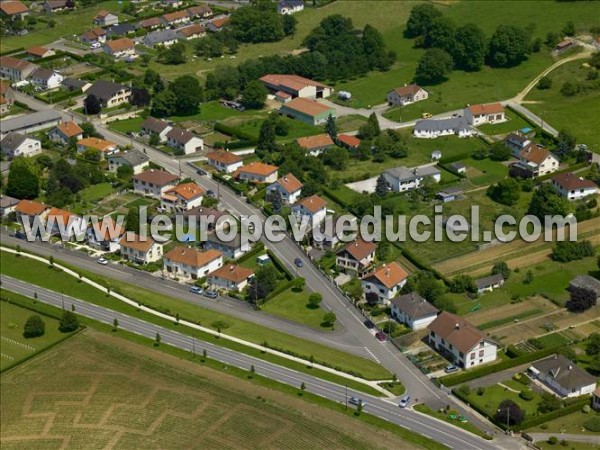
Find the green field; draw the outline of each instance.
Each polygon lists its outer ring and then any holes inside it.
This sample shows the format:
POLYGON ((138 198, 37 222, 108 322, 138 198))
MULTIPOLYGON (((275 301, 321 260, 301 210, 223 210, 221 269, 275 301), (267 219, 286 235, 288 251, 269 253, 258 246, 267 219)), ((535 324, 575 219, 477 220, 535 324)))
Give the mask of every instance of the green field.
POLYGON ((0 302, 0 320, 1 348, 0 369, 4 370, 9 367, 13 366, 63 339, 66 335, 62 333, 58 330, 58 320, 45 316, 41 316, 46 326, 44 335, 36 338, 26 338, 23 336, 24 326, 28 318, 36 313, 30 310, 9 303, 4 300, 0 302))
POLYGON ((598 435, 600 439, 600 433, 594 433, 583 428, 583 423, 588 420, 594 417, 600 418, 600 413, 593 410, 588 414, 578 411, 545 423, 543 428, 537 426, 528 430, 531 432, 550 432, 574 434, 598 435))
POLYGON ((115 131, 125 134, 129 132, 139 132, 141 129, 141 125, 145 119, 140 117, 133 118, 113 121, 108 123, 108 128, 115 131))
MULTIPOLYGON (((315 135, 324 132, 323 127, 315 126, 287 117, 281 117, 281 119, 289 128, 288 134, 284 136, 277 136, 277 141, 289 141, 301 137, 315 135)), ((251 135, 257 139, 259 135, 260 128, 265 119, 265 115, 258 115, 248 119, 244 117, 235 117, 221 121, 223 124, 233 127, 242 132, 251 135)))
POLYGON ((325 311, 322 308, 312 309, 307 306, 309 293, 305 290, 297 292, 290 288, 266 302, 262 308, 266 312, 290 320, 316 328, 322 328, 321 325, 325 311))
POLYGON ((520 130, 527 127, 531 127, 531 124, 509 109, 506 109, 505 116, 508 120, 504 122, 496 124, 485 124, 478 127, 478 130, 488 135, 503 135, 520 130))

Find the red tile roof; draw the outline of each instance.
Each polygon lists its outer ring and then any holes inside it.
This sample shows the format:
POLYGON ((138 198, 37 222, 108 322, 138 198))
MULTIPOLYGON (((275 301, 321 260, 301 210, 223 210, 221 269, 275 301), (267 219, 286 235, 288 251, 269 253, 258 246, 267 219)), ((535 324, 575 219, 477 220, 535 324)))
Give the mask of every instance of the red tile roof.
POLYGON ((117 52, 132 48, 136 47, 135 46, 134 41, 129 38, 121 38, 119 39, 111 40, 106 42, 106 44, 113 52, 117 52))
POLYGON ((171 22, 183 19, 188 17, 188 13, 185 9, 181 11, 177 11, 172 13, 168 13, 163 15, 164 20, 170 23, 171 22))
POLYGON ((40 46, 35 46, 37 47, 31 47, 26 50, 26 53, 37 57, 42 57, 47 53, 52 51, 48 49, 40 46))
POLYGON ((478 115, 495 114, 504 112, 504 106, 499 103, 494 103, 492 104, 482 104, 472 105, 468 108, 474 116, 478 115))
POLYGON ((391 263, 386 265, 383 265, 374 271, 366 275, 363 279, 364 280, 372 279, 369 281, 375 281, 383 285, 389 289, 399 284, 408 277, 408 273, 396 262, 391 263))
POLYGON ((520 152, 520 158, 526 161, 535 163, 535 164, 539 165, 545 161, 551 154, 549 151, 539 144, 531 144, 526 147, 520 152))
POLYGON ((99 138, 89 137, 91 138, 85 138, 77 141, 77 145, 83 146, 88 148, 92 148, 100 151, 101 152, 105 152, 113 148, 117 148, 117 144, 111 141, 107 141, 99 138))
POLYGON ((328 86, 310 79, 302 77, 297 75, 277 74, 267 74, 259 79, 264 82, 271 85, 284 87, 293 90, 297 91, 307 86, 314 86, 324 88, 328 86))
POLYGON ((71 217, 75 217, 76 215, 70 212, 53 207, 49 212, 47 216, 47 220, 50 221, 52 217, 56 217, 55 223, 61 223, 67 226, 71 217))
POLYGON ((357 239, 356 241, 348 243, 342 250, 348 252, 355 260, 360 261, 367 257, 375 252, 377 247, 375 243, 362 240, 363 239, 357 239))
POLYGON ((409 84, 411 85, 407 85, 394 89, 394 90, 397 94, 401 96, 412 95, 416 94, 418 91, 422 89, 421 87, 415 84, 409 84))
POLYGON ((17 14, 21 14, 30 11, 21 1, 0 1, 0 11, 9 16, 17 14))
POLYGON ((215 260, 222 257, 222 253, 213 249, 202 252, 198 250, 180 246, 181 247, 176 247, 164 255, 164 258, 174 262, 191 266, 197 268, 203 267, 215 260))
POLYGON ((484 333, 462 317, 443 311, 435 320, 428 325, 428 329, 432 331, 438 336, 442 338, 449 344, 451 344, 463 353, 467 353, 473 349, 477 344, 483 340, 492 341, 484 333))
POLYGON ((207 158, 209 159, 225 165, 229 165, 237 163, 244 160, 242 157, 230 152, 222 150, 211 152, 207 154, 207 158))
POLYGON ((189 200, 197 197, 203 194, 204 190, 200 186, 193 182, 189 182, 180 184, 173 188, 165 192, 165 194, 172 195, 178 195, 182 197, 186 200, 189 200))
POLYGON ((330 107, 313 100, 298 97, 294 99, 282 106, 284 108, 292 109, 305 114, 312 117, 325 112, 334 110, 330 107))
POLYGON ((340 142, 346 145, 351 148, 355 148, 359 146, 361 142, 362 141, 355 136, 343 134, 341 134, 337 136, 337 138, 340 142))
POLYGON ((302 199, 299 203, 299 205, 303 206, 306 210, 313 214, 325 208, 327 204, 325 200, 317 195, 313 195, 302 199))
POLYGON ((140 236, 132 232, 128 231, 123 236, 119 242, 121 246, 139 251, 145 253, 149 251, 155 242, 150 236, 146 236, 146 240, 142 241, 140 236))
POLYGON ((138 181, 142 181, 153 184, 161 186, 172 184, 177 181, 179 177, 166 171, 150 169, 134 176, 133 179, 138 181))
POLYGON ((228 264, 208 274, 208 277, 219 278, 236 283, 237 284, 241 282, 246 280, 254 274, 254 271, 245 267, 237 265, 228 264))
POLYGON ((68 122, 64 122, 58 125, 57 127, 63 134, 69 138, 77 136, 83 133, 83 130, 74 122, 70 121, 68 122))
POLYGON ((586 189, 597 188, 597 185, 593 181, 579 178, 575 174, 568 172, 564 173, 558 174, 552 177, 553 181, 564 189, 569 190, 586 189))
POLYGON ((299 146, 307 150, 318 149, 334 145, 334 142, 328 134, 320 134, 318 135, 299 138, 296 141, 299 146))
POLYGON ((41 215, 49 207, 42 203, 31 200, 22 200, 15 206, 15 211, 20 214, 31 216, 41 215))
POLYGON ((278 184, 288 193, 293 193, 301 189, 303 185, 292 173, 288 173, 288 174, 278 179, 276 182, 278 184))
POLYGON ((278 170, 278 167, 267 164, 260 162, 253 162, 237 169, 233 175, 236 177, 243 173, 259 176, 265 177, 270 175, 278 170))

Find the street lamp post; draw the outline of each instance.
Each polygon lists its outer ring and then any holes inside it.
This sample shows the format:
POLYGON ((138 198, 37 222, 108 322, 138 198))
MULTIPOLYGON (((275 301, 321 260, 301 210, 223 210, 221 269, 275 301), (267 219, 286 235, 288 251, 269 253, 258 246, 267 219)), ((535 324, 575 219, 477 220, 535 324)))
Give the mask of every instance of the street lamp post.
POLYGON ((65 294, 61 293, 61 302, 63 311, 65 309, 64 302, 64 295, 65 294))
MULTIPOLYGON (((509 431, 510 425, 510 406, 506 406, 505 409, 507 416, 506 424, 507 434, 510 430, 509 431)), ((502 412, 502 408, 498 408, 498 412, 502 412)))
POLYGON ((345 410, 349 409, 348 408, 348 400, 347 385, 345 385, 345 410))

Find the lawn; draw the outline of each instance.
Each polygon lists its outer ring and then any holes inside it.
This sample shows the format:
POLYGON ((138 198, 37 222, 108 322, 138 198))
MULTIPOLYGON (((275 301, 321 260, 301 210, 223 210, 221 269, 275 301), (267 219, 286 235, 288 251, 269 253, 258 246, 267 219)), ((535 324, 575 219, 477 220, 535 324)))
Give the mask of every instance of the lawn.
POLYGON ((507 166, 499 162, 488 159, 478 160, 470 158, 459 161, 467 166, 466 172, 467 180, 477 186, 487 186, 497 182, 507 177, 509 171, 507 166))
POLYGON ((321 325, 325 311, 322 308, 312 309, 308 307, 308 299, 309 293, 305 290, 297 292, 290 288, 266 302, 262 309, 266 312, 286 319, 313 327, 323 329, 321 325))
POLYGON ((145 119, 141 117, 129 118, 131 119, 118 120, 112 121, 108 123, 108 128, 114 131, 126 134, 130 132, 139 132, 141 129, 141 125, 145 119))
MULTIPOLYGON (((292 119, 288 117, 281 117, 282 121, 289 127, 289 131, 287 135, 283 136, 277 136, 277 141, 289 141, 301 137, 319 134, 324 132, 323 127, 314 126, 301 121, 292 119)), ((242 132, 250 135, 257 139, 258 139, 260 128, 266 117, 266 115, 257 114, 246 119, 246 116, 240 117, 233 117, 222 121, 223 124, 233 127, 242 132)))
POLYGON ((15 365, 50 346, 63 339, 68 335, 61 333, 58 329, 59 321, 53 318, 45 316, 41 316, 45 324, 45 332, 43 336, 32 338, 26 338, 23 336, 24 326, 28 318, 36 313, 27 309, 7 302, 3 299, 0 303, 0 322, 1 348, 0 369, 3 370, 15 365))
POLYGON ((580 411, 575 412, 551 421, 547 422, 541 426, 534 427, 527 430, 529 432, 550 432, 572 434, 587 434, 585 435, 595 434, 600 437, 600 433, 593 433, 583 428, 583 423, 587 420, 596 417, 600 418, 600 413, 593 410, 590 413, 586 414, 580 411))
MULTIPOLYGON (((546 441, 535 441, 535 446, 542 450, 552 450, 558 448, 566 448, 570 450, 598 450, 598 445, 590 443, 570 441, 566 441, 566 446, 563 447, 562 445, 559 446, 550 444, 546 441)), ((561 438, 560 440, 560 436, 556 436, 559 438, 559 442, 563 442, 561 438)))
POLYGON ((485 387, 484 394, 480 396, 473 390, 468 397, 469 403, 478 406, 482 409, 491 417, 495 415, 499 404, 504 400, 509 399, 517 403, 526 414, 526 419, 538 414, 537 413, 537 409, 538 405, 541 400, 541 395, 532 390, 533 400, 526 401, 520 398, 518 393, 506 389, 499 385, 485 387))
POLYGON ((469 432, 484 438, 491 439, 486 434, 482 432, 474 425, 469 422, 463 422, 458 419, 458 414, 452 410, 447 413, 442 412, 433 410, 424 404, 418 404, 413 408, 417 411, 428 415, 458 427, 469 432))
POLYGON ((233 117, 263 116, 265 115, 263 111, 251 110, 241 112, 235 109, 222 106, 217 100, 200 104, 200 110, 197 114, 188 116, 171 116, 169 119, 175 122, 180 122, 189 120, 214 122, 215 121, 221 121, 233 117))
POLYGON ((506 109, 505 116, 508 120, 504 122, 496 124, 485 124, 478 127, 478 130, 488 135, 503 135, 520 130, 527 127, 531 127, 531 124, 509 109, 506 109))

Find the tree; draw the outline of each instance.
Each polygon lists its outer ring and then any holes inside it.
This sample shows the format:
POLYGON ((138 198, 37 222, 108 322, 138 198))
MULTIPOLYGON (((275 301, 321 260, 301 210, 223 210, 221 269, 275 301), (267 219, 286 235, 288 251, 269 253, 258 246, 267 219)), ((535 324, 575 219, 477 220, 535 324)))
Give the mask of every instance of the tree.
POLYGON ((571 21, 568 21, 563 28, 562 33, 567 36, 574 36, 576 32, 575 24, 571 21))
POLYGON ((558 195, 550 183, 543 183, 533 194, 528 210, 528 214, 531 214, 537 217, 543 223, 546 215, 554 216, 553 215, 565 216, 569 213, 570 207, 568 200, 558 195))
POLYGON ((139 107, 144 107, 150 104, 151 100, 151 97, 149 93, 146 89, 138 88, 132 88, 132 92, 129 100, 131 105, 139 107))
POLYGON ((389 242, 385 241, 381 241, 377 246, 375 254, 376 258, 380 261, 385 261, 390 255, 390 246, 389 242))
POLYGON ((517 403, 510 399, 506 399, 501 402, 498 407, 495 416, 496 420, 501 423, 510 425, 517 425, 521 423, 525 418, 525 411, 523 411, 517 403))
POLYGON ((100 113, 102 108, 102 104, 99 98, 92 94, 89 94, 84 100, 84 108, 85 114, 90 115, 95 115, 100 113))
POLYGON ((491 273, 492 275, 496 275, 498 274, 502 275, 503 279, 506 280, 510 277, 511 271, 506 262, 502 261, 501 261, 494 263, 491 273))
POLYGON ((385 71, 389 70, 395 59, 395 54, 387 50, 383 37, 377 29, 370 25, 366 25, 363 30, 362 35, 362 42, 364 51, 370 68, 375 68, 379 70, 385 71))
POLYGON ((150 87, 148 88, 153 88, 157 82, 161 79, 159 73, 152 69, 147 69, 144 74, 143 82, 145 86, 150 87))
POLYGON ((152 59, 152 55, 151 55, 147 53, 143 53, 140 58, 141 60, 141 64, 143 67, 147 67, 148 66, 152 59))
POLYGON ((588 356, 592 356, 599 355, 600 353, 600 333, 595 332, 590 335, 585 349, 586 353, 588 356))
POLYGON ((498 182, 497 184, 489 186, 487 190, 487 195, 493 200, 504 205, 511 206, 517 203, 520 197, 521 189, 519 183, 513 178, 507 178, 498 182))
POLYGON ((411 10, 406 26, 406 33, 407 37, 416 37, 425 35, 431 27, 434 20, 443 14, 431 4, 427 3, 423 3, 413 7, 411 10))
POLYGON ((563 83, 563 84, 560 90, 560 92, 563 96, 568 97, 572 97, 580 93, 581 89, 580 84, 574 81, 568 80, 563 83))
POLYGON ((596 294, 593 290, 584 288, 574 287, 570 287, 570 299, 566 303, 566 307, 569 311, 578 313, 583 312, 587 310, 596 305, 597 301, 596 294))
POLYGON ((333 328, 337 319, 337 317, 335 313, 331 311, 328 312, 323 315, 323 322, 324 326, 327 326, 333 328))
POLYGON ((293 280, 292 285, 292 289, 297 292, 299 292, 303 290, 305 286, 306 282, 305 278, 301 277, 298 277, 293 280))
POLYGON ((252 378, 252 377, 255 373, 255 369, 254 365, 251 365, 250 368, 249 373, 250 371, 250 376, 248 377, 252 378))
POLYGON ((6 194, 19 199, 33 199, 39 196, 40 190, 40 179, 38 169, 30 159, 21 156, 14 159, 11 164, 7 182, 6 194))
POLYGON ((98 136, 98 134, 94 124, 88 121, 87 121, 80 123, 80 128, 82 129, 83 133, 82 133, 85 138, 94 137, 98 136))
POLYGON ((39 315, 31 315, 27 320, 24 326, 24 330, 23 335, 26 338, 33 338, 43 336, 45 333, 45 323, 39 315))
POLYGON ((177 114, 182 115, 196 114, 199 109, 199 105, 203 98, 203 90, 199 82, 197 77, 190 75, 184 75, 177 78, 169 84, 168 89, 170 91, 175 95, 175 109, 177 114))
POLYGON ((380 174, 376 182, 376 188, 375 192, 377 196, 382 198, 386 196, 389 190, 388 184, 386 179, 384 175, 380 174))
POLYGON ((543 76, 538 82, 537 87, 538 89, 543 90, 550 89, 552 86, 552 80, 553 79, 548 76, 543 76))
POLYGON ((444 16, 434 18, 424 37, 424 46, 427 48, 438 48, 450 52, 455 48, 455 32, 456 34, 455 26, 452 20, 444 16))
POLYGON ((451 71, 453 66, 452 56, 442 49, 432 48, 425 52, 419 61, 415 74, 416 80, 422 84, 427 85, 436 84, 442 82, 451 71))
POLYGON ((454 48, 450 50, 456 67, 468 71, 475 71, 480 69, 483 65, 485 61, 486 49, 486 38, 484 32, 476 24, 470 23, 460 27, 456 31, 454 41, 454 48))
POLYGON ((367 118, 367 123, 361 126, 358 133, 361 138, 365 140, 370 140, 380 135, 381 131, 378 120, 377 116, 374 112, 367 118))
POLYGON ((155 338, 154 346, 159 346, 161 342, 161 337, 159 333, 157 331, 155 338))
POLYGON ((130 207, 125 217, 125 227, 126 231, 131 231, 139 234, 140 226, 140 210, 136 207, 130 207))
POLYGON ((117 318, 114 318, 113 323, 113 327, 112 331, 115 332, 117 331, 119 324, 119 322, 117 318))
POLYGON ((277 284, 277 274, 272 265, 265 265, 267 266, 262 266, 256 271, 255 276, 251 279, 248 291, 250 298, 254 304, 260 304, 275 288, 277 284))
POLYGON ((259 131, 258 143, 257 144, 257 149, 264 151, 266 153, 270 153, 277 150, 275 127, 275 125, 278 120, 277 115, 271 114, 263 123, 259 131))
POLYGON ((282 15, 282 25, 285 36, 294 36, 296 31, 297 21, 297 20, 294 16, 285 14, 287 15, 282 15))
POLYGON ((505 145, 501 142, 496 142, 490 146, 489 152, 489 156, 491 160, 498 161, 508 161, 511 156, 511 152, 510 148, 505 145))
POLYGON ((538 406, 538 411, 543 414, 551 412, 560 409, 562 406, 562 401, 556 396, 552 394, 544 391, 541 395, 541 400, 538 406))
POLYGON ((271 197, 272 209, 275 214, 280 214, 282 209, 283 203, 282 197, 279 191, 278 190, 274 190, 271 195, 271 197))
POLYGON ((300 386, 300 391, 301 389, 300 395, 303 395, 303 393, 306 389, 306 386, 304 382, 302 382, 300 386))
POLYGON ((557 139, 557 144, 556 153, 560 156, 567 156, 572 153, 575 149, 577 141, 575 136, 568 130, 563 129, 559 131, 557 139))
POLYGON ((152 102, 151 113, 152 116, 160 118, 167 117, 173 115, 176 111, 177 103, 177 99, 174 93, 169 90, 165 90, 155 95, 152 102))
POLYGON ((595 252, 595 249, 589 240, 583 240, 579 242, 563 241, 557 243, 554 248, 551 256, 553 260, 560 262, 568 262, 582 259, 586 257, 593 256, 595 252))
POLYGON ((267 98, 268 93, 266 88, 263 83, 258 80, 252 80, 247 84, 242 93, 241 103, 248 109, 262 109, 267 98))
POLYGON ((311 309, 318 309, 322 301, 322 295, 319 293, 311 293, 308 298, 308 307, 311 309))
POLYGON ((488 60, 490 65, 498 67, 509 67, 517 65, 524 60, 530 48, 528 32, 524 29, 511 25, 499 25, 490 40, 488 51, 488 60))
POLYGON ((204 38, 198 39, 195 45, 195 51, 196 55, 205 57, 209 58, 222 56, 225 48, 225 44, 217 37, 213 35, 209 35, 204 38))
POLYGON ((326 133, 330 136, 333 141, 337 138, 337 132, 336 121, 332 114, 329 114, 325 127, 325 129, 326 133))
POLYGON ((282 16, 277 13, 276 5, 271 2, 260 2, 256 4, 242 7, 235 10, 231 13, 229 24, 235 38, 242 42, 254 43, 267 42, 275 42, 280 40, 285 36, 282 16))
POLYGON ((134 173, 133 167, 132 167, 128 165, 120 165, 117 169, 117 176, 120 180, 127 181, 125 180, 130 180, 134 173))
POLYGON ((466 274, 462 274, 455 277, 450 283, 449 288, 451 292, 456 293, 470 292, 473 293, 477 292, 477 288, 475 283, 472 277, 466 274))
POLYGON ((344 148, 338 147, 337 146, 326 150, 322 155, 322 159, 323 163, 331 167, 335 170, 340 171, 344 170, 349 159, 349 155, 348 151, 344 148))
POLYGON ((76 331, 79 327, 79 322, 77 316, 72 311, 64 310, 59 325, 59 331, 65 333, 76 331))
POLYGON ((560 42, 561 38, 561 37, 558 33, 554 32, 548 32, 546 36, 545 44, 551 49, 555 48, 558 43, 560 42))
POLYGON ((530 270, 528 270, 523 280, 523 283, 527 285, 531 284, 533 282, 534 278, 533 272, 530 270))
POLYGON ((163 50, 161 54, 161 59, 164 64, 171 65, 177 65, 182 64, 186 62, 186 45, 180 42, 178 42, 163 50))

